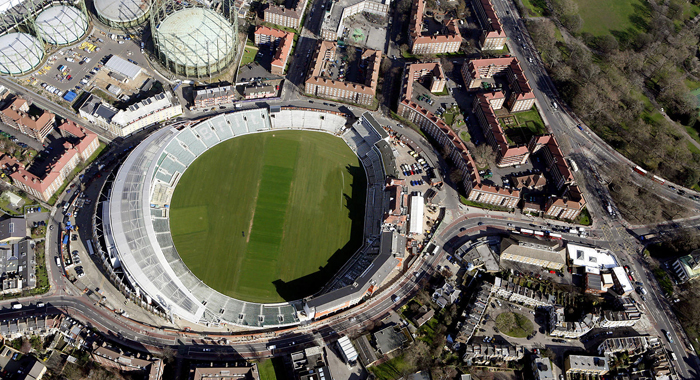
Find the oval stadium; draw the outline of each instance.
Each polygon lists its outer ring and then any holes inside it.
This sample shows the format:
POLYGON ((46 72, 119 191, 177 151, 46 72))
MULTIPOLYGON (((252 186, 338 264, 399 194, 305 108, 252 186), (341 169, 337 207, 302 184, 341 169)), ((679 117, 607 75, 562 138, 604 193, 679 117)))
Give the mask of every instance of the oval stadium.
MULTIPOLYGON (((159 129, 134 148, 114 176, 106 200, 101 203, 96 215, 102 222, 97 228, 102 247, 97 249, 103 260, 109 263, 114 276, 123 280, 145 306, 155 307, 174 320, 178 318, 201 324, 229 324, 253 328, 284 327, 320 317, 351 306, 373 292, 400 261, 391 247, 399 246, 398 234, 381 231, 381 219, 389 202, 384 190, 385 171, 383 161, 392 160, 391 149, 384 139, 387 135, 370 115, 347 127, 345 117, 336 112, 289 108, 272 111, 256 109, 218 115, 203 121, 179 123, 159 129), (265 254, 276 238, 282 242, 273 252, 286 251, 299 243, 284 245, 279 230, 290 231, 277 214, 286 212, 275 201, 296 198, 293 194, 284 193, 285 185, 300 179, 299 168, 279 168, 288 153, 282 151, 297 143, 326 144, 340 136, 347 146, 324 148, 340 151, 350 148, 344 159, 331 165, 355 165, 364 180, 356 183, 364 193, 364 216, 360 216, 360 232, 349 246, 353 249, 322 283, 309 270, 294 273, 276 290, 269 285, 281 272, 255 272, 275 260, 265 254), (262 171, 270 169, 274 175, 260 177, 261 187, 279 190, 272 193, 259 192, 254 212, 241 212, 240 221, 222 221, 235 228, 221 253, 206 245, 208 240, 227 232, 223 227, 213 236, 203 227, 214 225, 220 216, 206 214, 219 211, 204 211, 196 184, 205 184, 209 175, 204 167, 223 155, 225 162, 241 159, 241 167, 255 166, 258 159, 262 171), (265 149, 253 151, 260 155, 231 157, 257 137, 259 144, 271 144, 265 149), (238 270, 245 285, 227 289, 238 270), (226 278, 209 275, 206 268, 213 268, 226 278), (227 255, 239 255, 239 259, 225 264, 227 255), (298 292, 303 281, 310 281, 313 285, 298 292), (240 231, 241 222, 250 223, 250 229, 240 231), (266 197, 272 199, 272 203, 260 201, 266 197), (282 294, 291 288, 297 293, 282 294), (183 190, 176 187, 182 179, 183 190), (245 280, 246 275, 259 282, 245 280), (240 252, 231 251, 238 246, 240 252)), ((340 210, 340 193, 328 197, 332 204, 330 210, 340 210)), ((302 249, 289 260, 298 261, 310 253, 302 249)), ((337 181, 339 171, 331 171, 327 181, 337 181)), ((244 187, 234 190, 247 200, 244 187)), ((288 233, 304 236, 301 228, 288 233)), ((340 186, 345 198, 348 194, 346 186, 340 186)), ((288 262, 279 264, 283 269, 291 266, 288 262)))

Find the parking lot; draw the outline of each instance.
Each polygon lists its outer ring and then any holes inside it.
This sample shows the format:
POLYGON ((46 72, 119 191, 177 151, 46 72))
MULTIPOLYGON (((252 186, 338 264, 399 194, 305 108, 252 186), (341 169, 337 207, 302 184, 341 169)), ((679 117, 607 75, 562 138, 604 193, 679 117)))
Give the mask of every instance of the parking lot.
POLYGON ((67 91, 72 90, 77 93, 81 90, 87 90, 89 86, 79 82, 88 75, 92 79, 91 72, 105 56, 116 55, 132 61, 142 67, 148 67, 146 58, 141 52, 139 36, 115 35, 108 34, 94 28, 93 33, 81 42, 61 49, 55 52, 39 70, 26 79, 27 83, 38 88, 43 83, 54 88, 58 91, 55 96, 63 95, 67 91), (62 72, 58 69, 61 65, 65 67, 62 72))
POLYGON ((396 160, 396 165, 402 177, 406 180, 406 184, 409 188, 409 191, 421 191, 424 195, 431 186, 431 178, 430 172, 435 178, 434 170, 426 160, 419 154, 413 151, 410 147, 398 144, 392 147, 400 153, 396 160))

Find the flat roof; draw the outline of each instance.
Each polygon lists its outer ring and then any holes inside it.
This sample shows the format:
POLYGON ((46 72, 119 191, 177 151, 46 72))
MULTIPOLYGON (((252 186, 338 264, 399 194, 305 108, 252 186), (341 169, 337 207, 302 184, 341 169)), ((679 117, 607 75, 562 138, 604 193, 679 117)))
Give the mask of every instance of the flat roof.
POLYGON ((115 55, 108 60, 105 65, 110 70, 125 76, 132 80, 136 78, 141 72, 142 68, 120 57, 115 55))
POLYGON ((630 292, 634 289, 623 267, 616 267, 612 268, 614 274, 623 290, 624 293, 630 292))
POLYGON ((568 255, 573 264, 577 266, 592 267, 603 269, 609 269, 618 266, 618 264, 614 256, 608 251, 592 247, 568 243, 567 246, 568 255))
POLYGON ((423 224, 424 202, 424 197, 417 195, 411 197, 410 203, 409 224, 409 233, 419 233, 423 232, 423 224))

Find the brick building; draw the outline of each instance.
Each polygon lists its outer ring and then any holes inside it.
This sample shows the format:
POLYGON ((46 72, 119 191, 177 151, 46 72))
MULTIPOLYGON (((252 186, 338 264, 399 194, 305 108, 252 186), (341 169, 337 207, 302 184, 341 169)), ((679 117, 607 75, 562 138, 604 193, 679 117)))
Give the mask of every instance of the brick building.
POLYGON ((448 157, 462 174, 462 184, 469 200, 510 208, 516 207, 520 197, 520 191, 505 189, 500 187, 482 184, 472 156, 463 142, 454 131, 438 117, 411 100, 413 85, 416 81, 421 81, 434 92, 444 88, 443 80, 444 74, 439 63, 421 63, 406 65, 398 109, 398 114, 419 126, 425 132, 438 142, 444 149, 448 157), (426 81, 430 80, 429 87, 426 81))
POLYGON ((0 112, 0 118, 2 122, 39 141, 43 142, 47 135, 53 130, 55 121, 55 115, 47 111, 41 110, 30 106, 26 100, 20 97, 15 97, 11 103, 0 112))
POLYGON ((374 103, 382 55, 380 51, 366 49, 361 56, 361 64, 364 64, 365 70, 365 79, 364 83, 355 83, 331 79, 327 74, 330 70, 331 61, 336 60, 336 55, 337 43, 328 41, 322 41, 319 45, 314 54, 311 72, 305 84, 305 92, 312 95, 324 98, 341 100, 367 106, 371 106, 374 103))
POLYGON ((56 161, 48 165, 45 172, 37 175, 29 171, 13 157, 5 156, 0 161, 2 171, 11 178, 15 186, 29 194, 44 201, 48 201, 61 186, 70 173, 80 162, 88 159, 99 146, 98 136, 70 121, 68 121, 59 127, 61 132, 74 137, 76 141, 66 141, 63 146, 65 150, 56 161))
POLYGON ((458 51, 463 40, 459 30, 457 20, 453 19, 446 19, 444 23, 446 34, 441 34, 429 36, 422 34, 422 30, 425 8, 425 4, 423 0, 416 0, 412 10, 409 28, 409 42, 412 54, 436 54, 453 53, 458 51))
POLYGON ((402 90, 405 99, 412 99, 413 83, 419 81, 433 93, 439 93, 444 91, 446 79, 442 66, 439 62, 432 62, 430 63, 423 63, 407 64, 404 70, 404 75, 402 85, 402 90))
POLYGON ((164 365, 161 359, 142 354, 141 358, 134 356, 119 349, 106 347, 96 347, 91 354, 94 361, 108 368, 114 368, 124 372, 142 372, 146 375, 144 379, 151 380, 162 380, 164 365))
POLYGON ((194 92, 193 107, 195 109, 205 109, 213 107, 217 107, 223 105, 231 105, 236 99, 236 92, 234 87, 230 85, 221 86, 203 89, 199 89, 194 92))
POLYGON ((267 8, 264 11, 264 21, 274 24, 298 30, 307 5, 307 0, 298 0, 293 8, 286 8, 286 7, 273 4, 269 4, 267 8))
POLYGON ((586 205, 586 202, 580 189, 577 185, 570 185, 561 197, 555 196, 550 196, 545 205, 545 215, 561 219, 572 220, 576 219, 586 205))
POLYGON ((558 190, 562 190, 564 187, 573 183, 574 179, 573 175, 569 168, 556 139, 552 134, 541 136, 536 136, 532 138, 529 144, 529 151, 534 154, 542 150, 544 157, 545 164, 554 184, 558 190))
POLYGON ((510 94, 507 98, 507 107, 512 112, 516 112, 528 110, 533 107, 535 100, 535 95, 516 57, 505 57, 507 58, 477 59, 470 60, 468 64, 463 65, 461 73, 468 90, 476 90, 482 87, 482 82, 491 81, 494 76, 505 74, 510 88, 510 94))
POLYGON ((482 50, 500 50, 504 49, 507 38, 500 21, 496 13, 491 0, 473 0, 473 7, 476 12, 477 18, 483 30, 482 34, 480 38, 480 43, 482 50))
POLYGON ((481 127, 487 142, 497 154, 496 163, 499 167, 511 166, 524 164, 529 157, 530 153, 526 144, 519 145, 511 142, 507 137, 495 114, 495 108, 491 105, 502 105, 505 97, 502 92, 496 92, 491 94, 478 94, 474 101, 473 110, 481 127))
POLYGON ((269 44, 271 48, 275 48, 275 53, 271 65, 270 73, 283 76, 284 74, 293 43, 294 37, 294 33, 285 32, 280 30, 263 26, 258 26, 254 33, 256 45, 260 45, 269 44))

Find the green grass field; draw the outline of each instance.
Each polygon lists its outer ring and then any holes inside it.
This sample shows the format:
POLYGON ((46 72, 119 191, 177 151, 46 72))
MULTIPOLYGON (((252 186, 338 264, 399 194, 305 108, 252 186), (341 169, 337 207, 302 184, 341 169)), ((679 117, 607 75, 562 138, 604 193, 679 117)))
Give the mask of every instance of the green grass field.
POLYGON ((184 262, 197 277, 223 294, 252 302, 278 302, 301 298, 319 290, 361 244, 366 181, 360 161, 341 139, 320 132, 282 131, 243 136, 224 142, 204 153, 185 172, 174 192, 171 207, 170 226, 175 245, 184 262))
POLYGON ((626 31, 638 28, 638 23, 634 23, 636 19, 645 18, 646 8, 640 0, 574 0, 578 5, 580 15, 584 21, 584 23, 581 31, 590 33, 595 36, 600 36, 608 34, 612 31, 626 31))

